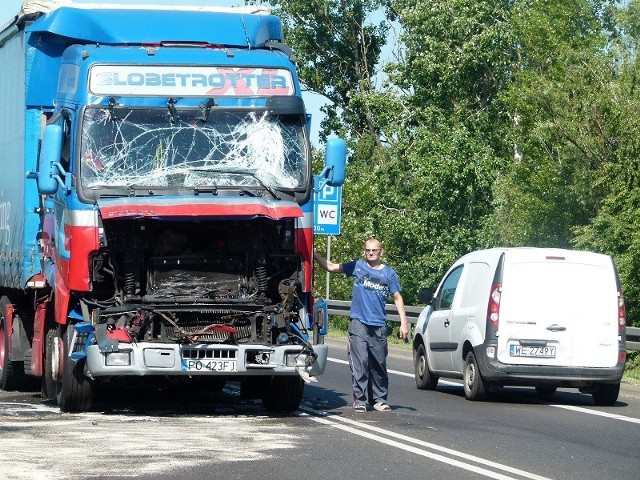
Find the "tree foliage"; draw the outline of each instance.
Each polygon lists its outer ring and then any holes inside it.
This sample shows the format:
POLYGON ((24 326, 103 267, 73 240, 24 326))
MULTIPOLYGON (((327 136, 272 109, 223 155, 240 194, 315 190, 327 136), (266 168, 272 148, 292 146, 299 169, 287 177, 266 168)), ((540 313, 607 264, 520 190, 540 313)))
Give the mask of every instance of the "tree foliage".
MULTIPOLYGON (((620 269, 629 322, 640 326, 640 226, 639 159, 640 107, 637 92, 640 75, 637 59, 640 24, 640 0, 621 3, 604 0, 487 0, 472 2, 466 0, 288 1, 279 2, 288 21, 288 41, 299 55, 303 83, 333 101, 323 133, 336 132, 349 138, 350 158, 344 190, 342 236, 332 239, 332 257, 340 261, 360 257, 364 241, 373 234, 385 242, 385 261, 399 271, 407 303, 415 303, 418 286, 433 286, 455 258, 480 247, 520 245, 579 248, 611 254, 620 269), (370 21, 375 10, 400 25, 402 46, 396 62, 379 64, 387 26, 370 21), (385 83, 374 81, 383 69, 385 83)), ((339 277, 331 287, 337 298, 348 298, 350 285, 339 277)))
POLYGON ((359 92, 372 92, 375 70, 387 33, 387 25, 383 22, 373 23, 372 14, 380 5, 379 0, 279 0, 273 2, 284 21, 286 41, 295 47, 300 77, 305 87, 327 98, 331 103, 322 109, 327 116, 321 127, 320 138, 325 139, 331 133, 358 135, 362 132, 374 133, 370 114, 350 100, 359 92))

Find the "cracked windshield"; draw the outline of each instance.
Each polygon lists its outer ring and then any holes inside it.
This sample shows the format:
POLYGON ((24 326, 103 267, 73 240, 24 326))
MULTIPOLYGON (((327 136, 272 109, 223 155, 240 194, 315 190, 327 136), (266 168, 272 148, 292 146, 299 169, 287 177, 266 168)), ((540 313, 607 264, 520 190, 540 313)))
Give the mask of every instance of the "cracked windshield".
POLYGON ((308 172, 304 132, 305 127, 297 115, 277 116, 261 111, 195 109, 177 110, 171 107, 164 109, 88 108, 85 112, 81 148, 81 174, 83 188, 124 187, 257 187, 283 189, 295 189, 306 186, 308 172))

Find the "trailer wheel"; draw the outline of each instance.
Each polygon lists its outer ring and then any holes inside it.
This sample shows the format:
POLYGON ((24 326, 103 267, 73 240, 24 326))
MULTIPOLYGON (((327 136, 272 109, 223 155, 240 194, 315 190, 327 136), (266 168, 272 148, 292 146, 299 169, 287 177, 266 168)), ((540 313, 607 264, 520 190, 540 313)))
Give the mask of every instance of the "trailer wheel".
POLYGON ((6 312, 6 307, 12 303, 7 296, 0 297, 0 390, 5 390, 7 391, 19 389, 22 385, 25 378, 24 369, 24 362, 15 362, 11 360, 11 355, 9 349, 11 333, 9 326, 7 325, 6 312))
POLYGON ((263 406, 269 411, 274 412, 293 412, 298 408, 302 399, 304 387, 304 383, 300 376, 296 375, 294 376, 276 376, 272 377, 267 388, 263 394, 262 399, 263 406))
POLYGON ((59 407, 62 412, 80 412, 90 410, 93 402, 93 394, 94 386, 92 381, 84 375, 84 371, 85 359, 74 361, 69 355, 69 349, 74 331, 73 326, 70 325, 62 338, 55 336, 52 343, 53 347, 52 359, 53 373, 53 378, 59 378, 60 380, 56 382, 56 399, 59 407), (62 365, 62 371, 56 375, 55 368, 56 365, 62 365))

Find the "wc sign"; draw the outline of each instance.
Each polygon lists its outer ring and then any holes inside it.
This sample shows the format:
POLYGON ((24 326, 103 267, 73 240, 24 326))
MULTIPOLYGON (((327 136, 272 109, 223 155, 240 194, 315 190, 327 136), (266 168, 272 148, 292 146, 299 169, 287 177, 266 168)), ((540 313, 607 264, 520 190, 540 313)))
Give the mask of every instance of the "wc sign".
POLYGON ((326 185, 320 190, 314 189, 314 234, 340 235, 341 213, 342 187, 334 187, 326 185))

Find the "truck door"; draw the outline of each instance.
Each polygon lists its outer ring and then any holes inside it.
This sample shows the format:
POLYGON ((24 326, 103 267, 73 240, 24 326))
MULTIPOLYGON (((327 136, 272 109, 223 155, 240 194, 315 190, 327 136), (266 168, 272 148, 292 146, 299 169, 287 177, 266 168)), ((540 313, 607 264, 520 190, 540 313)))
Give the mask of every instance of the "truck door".
POLYGON ((442 283, 440 289, 437 293, 433 311, 430 317, 427 328, 427 353, 430 365, 433 370, 443 372, 452 370, 452 354, 456 348, 456 344, 451 342, 451 323, 452 307, 454 303, 456 292, 463 270, 464 266, 460 265, 449 273, 442 283))

